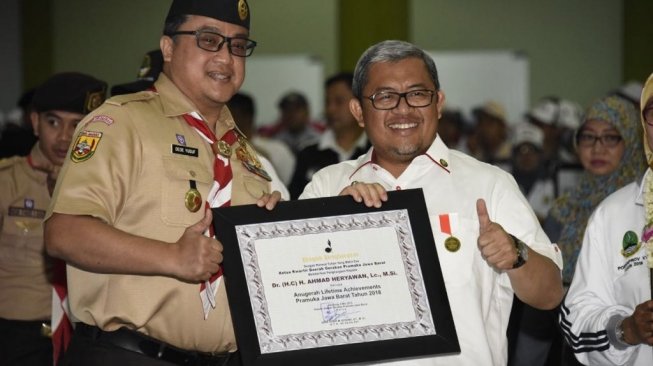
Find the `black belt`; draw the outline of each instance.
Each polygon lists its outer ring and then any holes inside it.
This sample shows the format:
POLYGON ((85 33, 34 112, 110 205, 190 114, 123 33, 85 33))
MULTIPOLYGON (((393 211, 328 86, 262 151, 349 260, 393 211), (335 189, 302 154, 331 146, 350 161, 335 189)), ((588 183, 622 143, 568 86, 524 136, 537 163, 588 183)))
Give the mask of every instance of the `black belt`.
POLYGON ((238 352, 217 354, 213 354, 194 351, 183 350, 140 333, 126 328, 121 328, 115 331, 108 332, 104 331, 97 327, 88 325, 80 322, 76 324, 75 333, 92 339, 110 344, 117 347, 178 365, 213 366, 240 365, 240 358, 238 352))
POLYGON ((12 320, 8 319, 0 318, 0 326, 3 330, 8 329, 13 329, 18 328, 23 329, 27 329, 31 332, 35 333, 39 332, 41 336, 46 337, 51 337, 52 331, 50 324, 50 320, 38 320, 34 321, 18 320, 12 320))

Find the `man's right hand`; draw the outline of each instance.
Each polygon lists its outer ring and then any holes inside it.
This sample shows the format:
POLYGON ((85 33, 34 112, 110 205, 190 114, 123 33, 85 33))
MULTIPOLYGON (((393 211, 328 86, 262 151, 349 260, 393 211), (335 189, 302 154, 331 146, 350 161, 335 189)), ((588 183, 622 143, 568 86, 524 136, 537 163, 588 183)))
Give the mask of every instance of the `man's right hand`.
POLYGON ((354 181, 352 184, 346 187, 340 192, 339 196, 349 195, 353 197, 356 202, 363 202, 368 207, 373 207, 380 208, 382 203, 387 201, 388 197, 385 188, 381 185, 377 183, 366 183, 354 181))
POLYGON ((218 240, 204 235, 204 232, 209 228, 212 223, 212 213, 210 209, 206 209, 204 218, 195 224, 187 228, 176 243, 177 247, 178 268, 175 272, 177 278, 183 281, 196 283, 208 280, 213 274, 217 273, 223 260, 223 246, 218 240))

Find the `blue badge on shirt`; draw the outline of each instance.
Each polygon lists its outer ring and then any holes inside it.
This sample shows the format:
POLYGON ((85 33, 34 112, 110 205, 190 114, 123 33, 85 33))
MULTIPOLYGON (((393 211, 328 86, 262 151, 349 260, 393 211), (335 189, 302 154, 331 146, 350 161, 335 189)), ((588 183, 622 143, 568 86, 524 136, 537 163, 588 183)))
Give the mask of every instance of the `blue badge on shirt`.
POLYGON ((179 144, 183 146, 186 146, 186 141, 184 136, 179 134, 176 134, 176 138, 179 144))

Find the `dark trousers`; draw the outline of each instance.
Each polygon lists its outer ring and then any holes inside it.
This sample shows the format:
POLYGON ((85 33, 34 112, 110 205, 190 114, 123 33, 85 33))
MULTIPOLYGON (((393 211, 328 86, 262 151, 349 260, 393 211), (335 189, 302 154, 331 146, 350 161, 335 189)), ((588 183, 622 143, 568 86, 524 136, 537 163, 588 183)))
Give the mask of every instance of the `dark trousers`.
POLYGON ((0 318, 0 364, 6 366, 52 366, 53 362, 52 358, 53 352, 51 338, 42 334, 42 328, 43 321, 27 321, 9 320, 0 318))
POLYGON ((576 359, 571 348, 565 341, 558 323, 559 308, 552 310, 538 310, 525 304, 515 297, 508 327, 508 366, 531 366, 535 365, 548 366, 583 366, 576 359))
POLYGON ((144 340, 149 344, 157 341, 143 335, 124 329, 117 332, 104 332, 96 328, 80 323, 76 328, 67 351, 60 366, 85 366, 89 365, 100 366, 167 366, 178 365, 201 366, 240 366, 240 360, 237 353, 226 362, 219 361, 213 362, 207 359, 187 360, 183 362, 173 362, 127 349, 123 346, 133 339, 136 344, 144 340), (117 343, 116 339, 121 339, 117 343), (122 336, 118 337, 119 332, 122 336))

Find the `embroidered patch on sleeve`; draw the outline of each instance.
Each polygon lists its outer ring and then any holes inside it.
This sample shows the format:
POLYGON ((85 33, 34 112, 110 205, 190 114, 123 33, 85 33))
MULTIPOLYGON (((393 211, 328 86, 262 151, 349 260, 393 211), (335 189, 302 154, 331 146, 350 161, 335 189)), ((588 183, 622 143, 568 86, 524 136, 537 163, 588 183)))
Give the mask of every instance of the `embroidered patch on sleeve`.
POLYGON ((71 160, 76 163, 85 161, 89 159, 94 153, 99 143, 102 136, 102 132, 88 131, 81 131, 78 136, 75 142, 74 147, 71 153, 71 160))
POLYGON ((114 119, 106 115, 96 115, 87 123, 89 124, 95 122, 101 122, 107 124, 105 125, 110 125, 114 123, 114 119))

